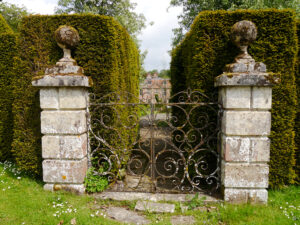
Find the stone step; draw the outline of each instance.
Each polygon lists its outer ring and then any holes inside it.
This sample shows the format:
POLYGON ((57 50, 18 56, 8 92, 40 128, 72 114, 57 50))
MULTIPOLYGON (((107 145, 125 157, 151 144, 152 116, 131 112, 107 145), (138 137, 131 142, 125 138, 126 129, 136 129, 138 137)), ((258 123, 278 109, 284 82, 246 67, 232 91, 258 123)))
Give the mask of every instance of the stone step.
POLYGON ((120 207, 109 207, 106 211, 107 216, 122 223, 123 224, 140 224, 138 225, 148 224, 151 222, 143 216, 140 215, 136 212, 131 211, 120 207))
POLYGON ((159 203, 147 201, 139 201, 136 203, 135 210, 140 211, 154 212, 159 213, 174 213, 175 211, 175 205, 173 204, 163 203, 159 203))
MULTIPOLYGON (((137 200, 150 201, 156 202, 161 201, 167 201, 186 202, 188 201, 196 195, 194 194, 179 194, 161 193, 157 193, 135 192, 131 192, 103 191, 105 192, 92 194, 93 197, 100 199, 109 199, 119 201, 126 201, 124 200, 131 201, 137 200)), ((223 201, 218 198, 200 193, 198 195, 199 199, 203 199, 204 196, 205 198, 204 203, 215 203, 223 201)))

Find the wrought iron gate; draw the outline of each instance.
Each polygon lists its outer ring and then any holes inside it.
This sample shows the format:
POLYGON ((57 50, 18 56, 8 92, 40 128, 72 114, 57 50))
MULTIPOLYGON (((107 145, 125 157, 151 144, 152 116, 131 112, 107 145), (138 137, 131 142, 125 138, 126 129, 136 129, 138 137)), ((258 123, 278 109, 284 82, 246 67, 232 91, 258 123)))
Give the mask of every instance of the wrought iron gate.
POLYGON ((139 98, 134 94, 128 93, 111 93, 101 97, 91 93, 89 103, 89 129, 90 163, 95 175, 107 177, 110 183, 108 190, 119 191, 160 192, 178 193, 203 192, 213 193, 219 188, 220 184, 219 176, 220 168, 217 138, 219 131, 219 109, 218 104, 200 92, 187 90, 176 94, 168 99, 156 95, 154 100, 150 95, 145 94, 139 98))

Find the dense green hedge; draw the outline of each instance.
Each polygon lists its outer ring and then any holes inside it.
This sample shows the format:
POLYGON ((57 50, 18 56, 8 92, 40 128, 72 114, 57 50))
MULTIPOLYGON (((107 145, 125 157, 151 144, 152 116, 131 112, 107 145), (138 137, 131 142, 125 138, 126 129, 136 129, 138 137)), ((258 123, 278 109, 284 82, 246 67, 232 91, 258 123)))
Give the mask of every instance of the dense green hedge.
POLYGON ((295 79, 295 67, 297 56, 297 46, 296 23, 295 16, 292 11, 284 10, 239 10, 234 12, 223 11, 203 12, 198 15, 193 24, 190 31, 186 36, 182 43, 172 52, 171 73, 173 89, 178 92, 180 89, 190 87, 208 93, 215 91, 214 84, 214 78, 221 74, 225 65, 233 62, 238 53, 238 49, 230 42, 230 31, 233 24, 241 20, 249 20, 254 22, 258 28, 258 38, 251 46, 249 50, 250 54, 258 61, 263 62, 267 65, 268 71, 281 74, 281 84, 275 87, 273 93, 272 128, 271 140, 270 185, 273 187, 279 187, 284 185, 293 183, 296 177, 294 169, 295 161, 295 132, 294 130, 297 102, 295 79))
POLYGON ((2 15, 0 13, 0 34, 7 33, 13 33, 13 31, 7 23, 2 15))
MULTIPOLYGON (((18 165, 21 169, 32 171, 39 174, 41 170, 40 115, 38 96, 38 89, 31 86, 32 77, 43 74, 47 66, 54 65, 62 56, 62 51, 57 45, 54 39, 54 31, 61 25, 71 25, 79 31, 80 39, 79 47, 72 53, 78 64, 83 67, 86 75, 91 77, 94 83, 93 92, 100 94, 105 94, 112 91, 127 90, 138 95, 139 54, 135 44, 131 39, 126 30, 122 27, 111 17, 94 15, 60 15, 58 16, 31 16, 24 18, 19 29, 20 37, 17 44, 19 55, 15 61, 15 67, 17 78, 14 82, 14 95, 15 99, 13 107, 14 121, 14 138, 12 151, 18 165)), ((127 115, 129 112, 125 110, 127 115)))
POLYGON ((298 107, 296 119, 295 124, 295 130, 296 134, 295 138, 296 146, 296 165, 295 170, 297 175, 297 183, 300 184, 300 20, 297 20, 297 26, 298 46, 298 55, 296 69, 296 81, 298 101, 298 107))
POLYGON ((11 29, 0 14, 0 161, 4 161, 12 158, 11 153, 11 148, 13 129, 13 119, 11 111, 12 101, 13 100, 11 86, 11 82, 13 75, 13 58, 15 54, 16 50, 15 46, 16 44, 16 38, 11 29))

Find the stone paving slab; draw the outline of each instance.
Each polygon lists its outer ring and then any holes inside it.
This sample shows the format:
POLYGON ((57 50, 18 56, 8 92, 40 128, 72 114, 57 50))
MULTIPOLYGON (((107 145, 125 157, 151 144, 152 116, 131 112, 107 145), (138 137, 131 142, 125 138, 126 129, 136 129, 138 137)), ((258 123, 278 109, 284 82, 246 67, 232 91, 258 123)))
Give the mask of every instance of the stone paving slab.
MULTIPOLYGON (((122 192, 120 195, 120 192, 108 191, 104 191, 104 192, 93 194, 92 196, 96 198, 103 199, 110 199, 118 201, 122 201, 126 200, 130 201, 139 200, 146 200, 154 202, 163 201, 171 201, 186 202, 188 201, 196 195, 194 194, 176 194, 158 193, 154 193, 132 192, 122 192)), ((216 203, 222 201, 222 200, 216 198, 211 196, 199 193, 198 197, 200 198, 205 197, 204 203, 216 203)))
POLYGON ((171 224, 174 225, 190 225, 195 224, 195 220, 193 216, 172 216, 171 219, 171 224))
POLYGON ((175 209, 175 205, 174 204, 162 203, 158 203, 146 201, 139 201, 136 203, 135 210, 142 211, 154 212, 161 213, 174 213, 175 209))
POLYGON ((148 224, 150 223, 150 221, 144 217, 140 215, 136 212, 130 211, 126 209, 119 207, 109 207, 106 212, 108 217, 109 217, 122 223, 129 224, 135 224, 139 225, 148 224))

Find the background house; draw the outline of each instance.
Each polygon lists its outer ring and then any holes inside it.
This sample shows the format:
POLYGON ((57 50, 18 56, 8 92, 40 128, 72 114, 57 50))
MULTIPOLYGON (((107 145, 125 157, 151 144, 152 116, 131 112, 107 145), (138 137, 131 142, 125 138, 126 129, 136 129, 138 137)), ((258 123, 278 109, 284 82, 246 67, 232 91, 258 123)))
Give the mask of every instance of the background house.
POLYGON ((142 84, 140 84, 140 100, 147 101, 147 102, 151 101, 151 103, 164 102, 168 102, 168 101, 170 97, 171 86, 170 79, 166 79, 159 77, 158 78, 158 73, 154 73, 152 76, 149 72, 146 78, 142 84))

